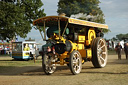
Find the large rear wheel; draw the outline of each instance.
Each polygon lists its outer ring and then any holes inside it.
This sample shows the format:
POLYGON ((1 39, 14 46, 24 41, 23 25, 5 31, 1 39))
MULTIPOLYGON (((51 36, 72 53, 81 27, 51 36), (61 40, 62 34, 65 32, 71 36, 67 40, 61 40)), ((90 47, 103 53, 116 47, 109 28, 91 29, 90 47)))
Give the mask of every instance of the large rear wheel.
POLYGON ((99 38, 95 38, 92 42, 91 49, 92 47, 92 62, 94 66, 94 67, 99 68, 105 67, 107 63, 107 59, 108 55, 107 54, 107 49, 106 42, 103 38, 97 37, 99 38))
POLYGON ((74 50, 71 54, 69 60, 69 66, 72 73, 73 74, 75 75, 80 73, 82 68, 82 58, 79 52, 74 50))
POLYGON ((45 73, 45 74, 49 75, 55 72, 56 68, 56 65, 51 62, 55 62, 54 58, 49 54, 44 54, 42 57, 42 66, 43 70, 45 73))

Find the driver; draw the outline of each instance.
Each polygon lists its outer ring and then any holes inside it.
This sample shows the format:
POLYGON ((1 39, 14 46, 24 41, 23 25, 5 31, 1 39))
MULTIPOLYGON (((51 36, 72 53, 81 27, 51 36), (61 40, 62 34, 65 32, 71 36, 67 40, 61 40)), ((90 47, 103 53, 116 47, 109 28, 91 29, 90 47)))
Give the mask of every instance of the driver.
POLYGON ((26 44, 24 50, 25 51, 29 51, 30 49, 28 45, 29 44, 26 44))

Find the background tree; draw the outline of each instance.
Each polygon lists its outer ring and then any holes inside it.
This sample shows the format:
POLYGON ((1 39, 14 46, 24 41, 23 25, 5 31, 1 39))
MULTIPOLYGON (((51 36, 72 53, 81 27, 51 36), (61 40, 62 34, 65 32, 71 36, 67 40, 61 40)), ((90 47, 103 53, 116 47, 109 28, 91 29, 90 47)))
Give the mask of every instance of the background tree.
POLYGON ((119 40, 115 37, 114 36, 111 40, 115 41, 119 40))
MULTIPOLYGON (((58 14, 65 13, 66 15, 66 16, 70 17, 74 15, 75 16, 80 16, 77 18, 84 20, 92 21, 95 22, 104 24, 105 22, 104 15, 102 11, 99 6, 100 1, 98 0, 59 0, 58 5, 58 11, 57 9, 58 14)), ((104 29, 103 32, 107 32, 109 31, 104 29)))
POLYGON ((128 39, 128 33, 126 34, 120 34, 116 35, 116 38, 121 41, 122 40, 127 41, 128 39))
POLYGON ((43 2, 42 4, 41 0, 17 0, 17 2, 11 2, 7 0, 2 0, 4 1, 0 1, 0 35, 1 39, 7 39, 7 38, 11 39, 15 36, 17 35, 23 38, 25 38, 28 33, 32 28, 32 21, 40 17, 42 17, 46 15, 44 12, 44 9, 41 9, 42 5, 43 7, 43 2))
POLYGON ((34 20, 47 15, 44 13, 44 9, 42 9, 40 8, 44 5, 43 4, 41 0, 21 0, 20 6, 24 8, 25 8, 25 15, 26 15, 29 22, 32 23, 33 21, 34 20))

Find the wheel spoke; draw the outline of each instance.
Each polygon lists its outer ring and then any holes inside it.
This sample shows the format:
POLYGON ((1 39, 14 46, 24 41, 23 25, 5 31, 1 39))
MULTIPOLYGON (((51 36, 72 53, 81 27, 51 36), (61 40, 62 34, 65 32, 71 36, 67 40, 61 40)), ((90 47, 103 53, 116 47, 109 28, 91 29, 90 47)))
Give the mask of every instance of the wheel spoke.
POLYGON ((76 56, 74 55, 73 54, 73 59, 76 60, 76 56))
POLYGON ((76 60, 73 60, 73 64, 76 64, 77 63, 76 60))
POLYGON ((100 41, 99 45, 101 45, 102 41, 100 41))
POLYGON ((106 60, 101 56, 100 55, 100 59, 104 61, 106 60))
POLYGON ((76 72, 76 65, 73 66, 73 67, 76 72))
POLYGON ((105 44, 101 47, 100 48, 101 50, 104 46, 105 48, 105 44))
POLYGON ((108 53, 105 52, 103 52, 101 53, 106 55, 108 53))
POLYGON ((76 72, 79 71, 81 66, 80 65, 79 59, 77 59, 77 62, 75 66, 76 72))

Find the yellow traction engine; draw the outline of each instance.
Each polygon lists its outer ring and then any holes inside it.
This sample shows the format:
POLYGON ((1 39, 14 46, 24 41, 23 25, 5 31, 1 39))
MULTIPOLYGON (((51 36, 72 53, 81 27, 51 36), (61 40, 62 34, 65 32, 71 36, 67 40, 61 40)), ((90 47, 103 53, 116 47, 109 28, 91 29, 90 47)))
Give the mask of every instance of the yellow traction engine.
POLYGON ((93 63, 94 67, 99 68, 105 67, 107 62, 107 48, 106 43, 104 39, 100 37, 100 32, 98 28, 107 29, 108 29, 108 26, 104 24, 102 24, 76 19, 60 16, 45 16, 47 17, 40 18, 34 21, 33 20, 33 25, 37 26, 41 34, 42 27, 43 29, 44 38, 42 34, 41 35, 46 42, 46 44, 42 46, 42 63, 43 71, 48 75, 54 73, 56 69, 57 65, 57 64, 64 65, 66 64, 70 69, 73 75, 78 74, 80 73, 82 68, 82 64, 87 61, 92 61, 92 65, 93 63), (46 35, 47 33, 47 37, 46 35))

